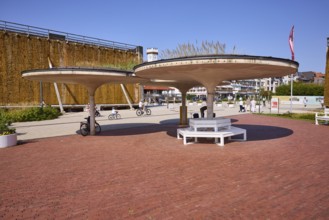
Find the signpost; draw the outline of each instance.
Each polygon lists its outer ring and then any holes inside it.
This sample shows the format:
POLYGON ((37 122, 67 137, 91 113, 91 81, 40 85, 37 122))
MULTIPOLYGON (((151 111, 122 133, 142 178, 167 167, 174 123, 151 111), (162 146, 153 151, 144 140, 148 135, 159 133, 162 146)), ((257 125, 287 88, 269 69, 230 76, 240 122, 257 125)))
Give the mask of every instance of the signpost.
POLYGON ((279 114, 279 99, 277 98, 272 98, 271 100, 271 104, 270 109, 271 113, 275 113, 279 114))

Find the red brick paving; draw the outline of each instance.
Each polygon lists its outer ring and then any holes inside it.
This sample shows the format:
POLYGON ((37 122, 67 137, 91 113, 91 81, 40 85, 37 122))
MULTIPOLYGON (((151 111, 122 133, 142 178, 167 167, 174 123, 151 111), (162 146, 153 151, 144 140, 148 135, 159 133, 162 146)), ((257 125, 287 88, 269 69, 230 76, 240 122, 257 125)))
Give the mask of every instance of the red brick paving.
POLYGON ((125 129, 103 133, 102 136, 86 137, 76 135, 35 140, 13 147, 0 150, 0 219, 329 219, 329 126, 323 125, 317 126, 309 122, 247 114, 233 117, 235 126, 246 128, 248 132, 248 142, 226 142, 225 147, 221 148, 207 140, 203 143, 184 146, 181 140, 176 139, 176 126, 172 124, 157 125, 139 128, 125 129))

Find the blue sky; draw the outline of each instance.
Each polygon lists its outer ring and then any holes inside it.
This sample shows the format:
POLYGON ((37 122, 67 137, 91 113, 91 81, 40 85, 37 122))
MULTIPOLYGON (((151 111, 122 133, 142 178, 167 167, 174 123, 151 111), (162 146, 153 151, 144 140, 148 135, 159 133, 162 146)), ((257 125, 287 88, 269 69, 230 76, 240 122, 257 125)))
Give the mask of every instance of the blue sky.
POLYGON ((325 65, 327 42, 329 35, 329 0, 205 0, 165 0, 161 1, 153 0, 95 0, 91 1, 81 0, 58 0, 54 1, 38 0, 0 0, 0 20, 2 20, 93 37, 143 46, 145 52, 148 47, 156 47, 160 50, 173 49, 179 44, 207 41, 218 41, 226 44, 226 53, 232 53, 234 45, 236 48, 235 53, 252 55, 277 57, 290 59, 291 55, 288 43, 288 38, 291 27, 295 25, 295 60, 300 63, 299 71, 308 71, 325 72, 325 65))

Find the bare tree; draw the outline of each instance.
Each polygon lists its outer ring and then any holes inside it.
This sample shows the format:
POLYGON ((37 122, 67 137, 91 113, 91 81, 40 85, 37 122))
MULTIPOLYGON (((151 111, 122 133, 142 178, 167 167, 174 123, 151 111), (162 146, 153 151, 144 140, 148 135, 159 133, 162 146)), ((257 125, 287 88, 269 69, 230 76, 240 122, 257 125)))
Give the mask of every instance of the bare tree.
POLYGON ((197 41, 196 40, 196 44, 187 43, 179 44, 175 49, 171 50, 167 49, 160 52, 160 55, 161 59, 166 59, 182 57, 191 56, 203 55, 218 54, 225 54, 226 45, 221 43, 217 41, 217 42, 202 41, 201 45, 199 46, 197 41))

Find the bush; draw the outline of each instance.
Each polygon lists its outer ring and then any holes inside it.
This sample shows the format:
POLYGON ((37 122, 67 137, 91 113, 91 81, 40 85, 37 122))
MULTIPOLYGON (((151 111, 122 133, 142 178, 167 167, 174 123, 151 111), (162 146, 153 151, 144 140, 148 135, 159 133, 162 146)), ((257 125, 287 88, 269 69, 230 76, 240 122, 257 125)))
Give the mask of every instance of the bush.
POLYGON ((192 100, 197 96, 192 94, 191 94, 187 94, 186 97, 187 100, 192 100))
POLYGON ((11 121, 8 121, 6 118, 2 117, 2 112, 0 112, 0 136, 3 135, 7 135, 15 133, 15 129, 13 128, 8 127, 11 125, 11 121))
POLYGON ((7 110, 1 110, 0 113, 1 118, 3 118, 7 121, 16 122, 37 121, 45 120, 54 119, 61 115, 61 113, 56 109, 49 106, 42 108, 36 107, 23 109, 7 110))

